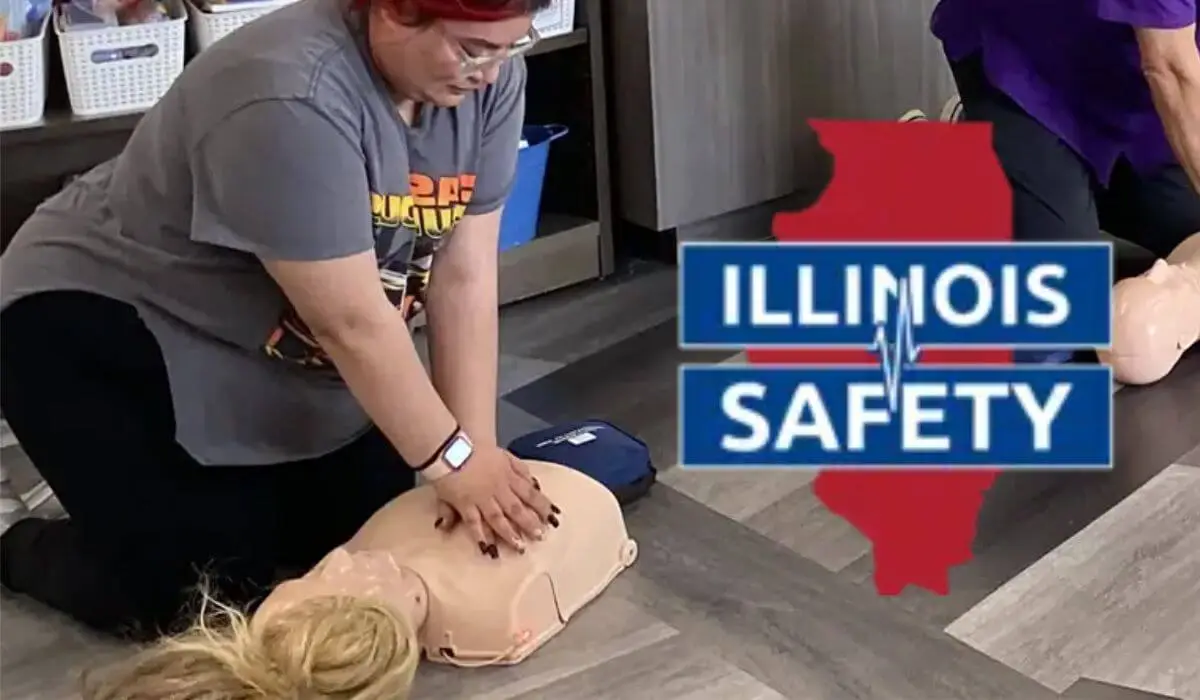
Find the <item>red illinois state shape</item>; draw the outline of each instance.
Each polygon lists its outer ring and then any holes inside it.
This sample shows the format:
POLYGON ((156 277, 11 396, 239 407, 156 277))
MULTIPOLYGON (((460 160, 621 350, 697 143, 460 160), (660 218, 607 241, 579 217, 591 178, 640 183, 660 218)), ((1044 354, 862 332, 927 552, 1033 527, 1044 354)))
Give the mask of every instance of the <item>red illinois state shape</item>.
MULTIPOLYGON (((806 211, 777 215, 772 232, 781 241, 828 242, 992 242, 1012 239, 1011 191, 992 150, 990 125, 965 124, 813 121, 812 126, 834 160, 834 177, 819 201, 806 211)), ((994 483, 995 470, 953 471, 915 469, 899 471, 823 471, 814 482, 815 495, 832 511, 850 522, 873 543, 876 588, 881 595, 897 595, 911 583, 945 596, 949 591, 949 569, 970 560, 983 493, 994 483)), ((816 364, 878 363, 878 357, 865 350, 750 350, 747 355, 751 363, 816 364)), ((936 363, 1010 363, 1011 350, 922 350, 921 360, 936 363)))

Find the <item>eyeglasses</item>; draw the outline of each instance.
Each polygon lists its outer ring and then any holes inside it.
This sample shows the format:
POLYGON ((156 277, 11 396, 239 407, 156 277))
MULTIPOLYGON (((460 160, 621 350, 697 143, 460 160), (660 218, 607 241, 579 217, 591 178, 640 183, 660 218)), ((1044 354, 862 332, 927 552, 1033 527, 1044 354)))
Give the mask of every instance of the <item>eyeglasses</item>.
POLYGON ((537 30, 531 27, 527 34, 509 47, 495 51, 474 55, 470 54, 461 44, 453 40, 460 59, 460 70, 465 75, 473 74, 486 69, 495 64, 523 54, 529 51, 541 38, 537 30))

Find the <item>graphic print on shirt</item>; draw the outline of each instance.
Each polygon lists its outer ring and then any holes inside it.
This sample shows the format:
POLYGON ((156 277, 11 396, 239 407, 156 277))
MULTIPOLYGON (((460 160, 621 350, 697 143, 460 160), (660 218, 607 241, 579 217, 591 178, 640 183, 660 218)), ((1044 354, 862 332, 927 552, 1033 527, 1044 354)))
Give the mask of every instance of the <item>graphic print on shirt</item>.
MULTIPOLYGON (((434 254, 464 215, 474 193, 476 175, 470 174, 436 177, 413 172, 409 177, 409 192, 405 194, 369 193, 380 281, 388 299, 404 317, 406 322, 411 321, 424 307, 434 254)), ((289 307, 267 340, 264 349, 268 356, 311 368, 332 369, 332 361, 294 310, 289 307)))

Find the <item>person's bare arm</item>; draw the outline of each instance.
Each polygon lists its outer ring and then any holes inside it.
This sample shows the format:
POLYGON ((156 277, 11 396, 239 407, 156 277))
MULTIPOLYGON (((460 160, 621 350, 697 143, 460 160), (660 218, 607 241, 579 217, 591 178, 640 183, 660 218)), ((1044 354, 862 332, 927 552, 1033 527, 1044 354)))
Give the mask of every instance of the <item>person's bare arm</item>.
POLYGON ((1135 30, 1141 54, 1141 63, 1157 110, 1163 123, 1170 144, 1196 190, 1200 192, 1200 54, 1196 42, 1196 24, 1172 29, 1140 28, 1135 30))
POLYGON ((498 354, 498 259, 499 231, 503 207, 514 180, 519 146, 524 119, 525 64, 518 57, 503 64, 495 84, 489 88, 481 133, 479 161, 472 195, 466 206, 466 214, 434 258, 426 307, 433 382, 457 418, 477 441, 496 443, 496 421, 498 354))
POLYGON ((464 217, 443 247, 434 257, 426 308, 433 384, 461 425, 477 442, 497 444, 498 350, 498 237, 501 208, 485 214, 464 217))
POLYGON ((454 430, 456 422, 426 374, 401 313, 389 303, 379 282, 377 264, 372 251, 343 258, 311 262, 263 260, 265 266, 331 359, 358 402, 409 465, 419 466, 437 451, 454 430))

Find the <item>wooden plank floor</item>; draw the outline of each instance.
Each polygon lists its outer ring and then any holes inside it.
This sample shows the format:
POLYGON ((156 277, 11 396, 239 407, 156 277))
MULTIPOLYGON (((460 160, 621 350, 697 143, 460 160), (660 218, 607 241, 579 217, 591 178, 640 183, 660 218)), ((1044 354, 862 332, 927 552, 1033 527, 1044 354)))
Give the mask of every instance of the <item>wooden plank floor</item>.
POLYGON ((1059 547, 1006 583, 946 629, 951 635, 1052 688, 1063 691, 1083 676, 1191 700, 1200 697, 1200 468, 1173 465, 1161 473, 1059 547))

